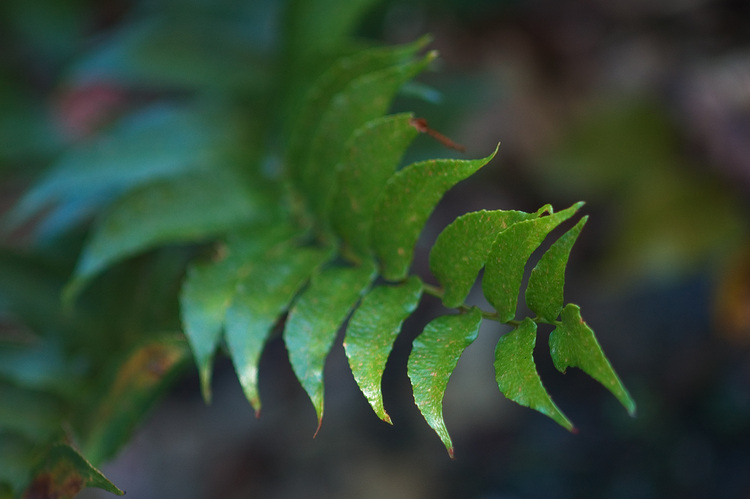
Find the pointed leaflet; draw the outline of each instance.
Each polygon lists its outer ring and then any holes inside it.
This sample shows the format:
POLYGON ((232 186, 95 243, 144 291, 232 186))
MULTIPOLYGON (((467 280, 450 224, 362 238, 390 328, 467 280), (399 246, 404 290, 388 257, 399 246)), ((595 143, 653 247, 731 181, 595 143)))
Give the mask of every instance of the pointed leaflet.
POLYGON ((52 497, 60 499, 73 499, 84 487, 93 487, 102 489, 114 494, 122 496, 124 492, 118 488, 109 480, 80 453, 67 443, 58 443, 45 450, 40 459, 40 463, 28 488, 24 497, 52 497))
POLYGON ((299 247, 291 242, 274 247, 256 260, 257 265, 238 283, 233 301, 226 313, 225 326, 225 335, 229 351, 245 395, 258 414, 261 406, 258 390, 258 367, 262 351, 274 325, 280 316, 287 308, 294 296, 316 270, 321 265, 331 256, 331 250, 303 247, 299 247))
POLYGON ((88 420, 84 426, 88 432, 84 435, 82 449, 87 458, 96 465, 113 456, 129 439, 133 430, 141 420, 144 414, 154 403, 173 379, 179 368, 186 364, 190 357, 188 346, 183 338, 167 337, 142 343, 134 348, 117 368, 109 382, 107 391, 88 416, 88 420))
POLYGON ((410 44, 396 47, 376 48, 356 53, 350 56, 340 58, 318 78, 311 84, 301 105, 294 109, 294 121, 289 133, 290 137, 287 147, 286 158, 286 165, 293 181, 297 182, 300 171, 309 154, 310 136, 317 128, 333 97, 342 91, 357 77, 385 69, 389 67, 407 62, 427 43, 425 38, 410 44))
POLYGON ((573 304, 568 304, 562 311, 561 322, 551 334, 549 338, 550 351, 555 367, 563 373, 569 367, 578 367, 599 382, 613 394, 628 411, 631 416, 636 413, 636 405, 609 363, 596 339, 594 333, 582 319, 580 313, 580 308, 573 304))
POLYGON ((518 327, 499 339, 495 352, 495 360, 494 365, 498 387, 505 397, 519 404, 536 410, 548 416, 567 429, 572 431, 573 425, 565 416, 554 403, 543 386, 537 371, 533 357, 533 351, 536 341, 536 334, 537 326, 530 318, 526 318, 518 327))
POLYGON ((313 276, 309 285, 296 301, 289 314, 283 335, 293 370, 314 405, 318 419, 318 430, 322 421, 324 406, 324 393, 323 372, 326 359, 340 327, 351 310, 376 276, 376 269, 373 263, 368 262, 359 267, 330 267, 313 276))
POLYGON ((444 289, 443 303, 446 307, 455 308, 464 302, 486 261, 497 235, 514 223, 537 217, 537 214, 514 211, 487 211, 483 210, 463 215, 458 218, 441 232, 430 252, 430 269, 444 289))
POLYGON ((225 314, 234 292, 233 268, 226 259, 219 261, 194 263, 189 267, 183 285, 180 297, 180 308, 184 332, 189 341, 199 372, 202 393, 205 401, 209 402, 211 398, 210 383, 214 354, 220 340, 225 314))
POLYGON ((381 285, 371 290, 362 300, 349 322, 344 341, 344 346, 351 370, 358 385, 377 415, 383 420, 390 423, 391 419, 384 409, 381 388, 381 382, 388 358, 403 322, 416 308, 422 294, 423 286, 421 280, 415 276, 411 276, 406 282, 395 286, 381 285))
POLYGON ((156 182, 132 191, 117 202, 97 225, 84 249, 76 268, 74 277, 66 289, 66 297, 71 300, 90 279, 117 261, 162 244, 200 240, 226 231, 235 226, 252 222, 267 217, 268 207, 267 193, 255 192, 243 187, 243 180, 228 172, 215 171, 208 174, 183 176, 171 181, 156 182))
POLYGON ((544 320, 551 322, 556 320, 562 310, 564 299, 564 285, 565 271, 571 249, 588 218, 584 216, 575 226, 562 236, 547 250, 531 273, 525 294, 526 306, 544 320))
POLYGON ((441 316, 431 321, 414 341, 412 351, 408 360, 407 371, 412 385, 415 402, 428 424, 434 429, 445 445, 451 458, 453 457, 453 445, 444 423, 442 411, 442 400, 450 377, 463 351, 476 339, 482 318, 481 310, 473 307, 469 312, 458 315, 441 316))
POLYGON ((345 89, 335 96, 324 113, 320 123, 314 134, 304 168, 300 173, 301 184, 309 200, 313 213, 320 222, 324 222, 330 208, 331 194, 335 190, 336 168, 348 139, 355 130, 367 122, 384 114, 388 109, 395 93, 403 84, 421 71, 437 56, 433 52, 421 59, 360 76, 347 85, 345 89))
POLYGON ((419 132, 411 123, 412 113, 386 116, 372 120, 356 130, 349 140, 338 167, 338 189, 334 195, 333 208, 331 215, 333 228, 346 246, 345 250, 357 259, 362 259, 370 253, 370 228, 377 201, 388 180, 394 173, 405 150, 419 132))
POLYGON ((531 220, 516 223, 498 235, 486 263, 482 286, 484 295, 491 305, 496 309, 500 322, 508 322, 515 317, 518 296, 523 277, 525 264, 531 255, 542 242, 550 231, 570 217, 581 207, 583 203, 578 203, 571 207, 558 213, 531 220))
POLYGON ((255 258, 275 244, 293 237, 296 231, 288 226, 281 224, 272 226, 261 225, 230 235, 229 243, 225 248, 226 256, 221 260, 206 262, 195 262, 189 267, 180 295, 181 315, 184 331, 188 339, 199 370, 202 392, 205 400, 210 402, 210 381, 213 356, 221 336, 225 315, 236 289, 237 282, 245 276, 255 262, 255 258))
POLYGON ((446 191, 462 180, 468 177, 490 161, 497 154, 497 149, 486 158, 475 160, 432 160, 412 164, 399 171, 390 178, 376 208, 371 236, 374 249, 381 262, 383 269, 382 274, 386 279, 396 281, 405 278, 413 258, 414 248, 423 227, 435 207, 446 191))

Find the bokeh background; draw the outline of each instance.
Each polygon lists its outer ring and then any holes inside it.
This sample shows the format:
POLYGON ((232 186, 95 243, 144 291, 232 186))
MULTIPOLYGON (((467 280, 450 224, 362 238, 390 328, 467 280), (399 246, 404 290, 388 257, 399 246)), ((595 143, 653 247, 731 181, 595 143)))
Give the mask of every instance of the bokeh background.
MULTIPOLYGON (((535 358, 548 390, 580 431, 571 435, 544 416, 504 400, 493 381, 493 345, 504 330, 490 323, 461 359, 445 396, 445 418, 457 451, 453 462, 412 403, 405 366, 410 344, 424 322, 441 311, 438 303, 428 302, 407 323, 387 368, 384 384, 385 402, 395 426, 380 423, 356 388, 339 345, 332 352, 326 372, 326 416, 315 440, 315 412, 291 372, 281 340, 270 343, 261 366, 262 416, 256 420, 227 361, 218 362, 211 406, 202 403, 196 374, 190 370, 148 418, 122 453, 102 470, 132 498, 495 498, 657 498, 750 497, 750 120, 750 3, 740 0, 677 0, 612 2, 605 0, 397 0, 380 2, 364 19, 357 35, 365 39, 401 44, 430 32, 441 55, 439 67, 418 79, 430 88, 430 101, 402 95, 395 108, 415 111, 434 127, 467 147, 467 157, 483 157, 501 140, 500 154, 488 167, 450 192, 433 217, 421 243, 423 256, 439 230, 459 214, 482 208, 534 211, 549 201, 558 209, 584 199, 590 219, 572 255, 565 297, 578 305, 638 405, 638 417, 631 419, 611 395, 579 371, 555 372, 541 335, 535 358)), ((25 182, 18 163, 43 164, 64 142, 87 136, 95 124, 145 94, 132 95, 122 80, 75 80, 79 54, 93 52, 112 29, 126 34, 134 12, 148 12, 148 2, 110 1, 4 0, 0 10, 0 162, 11 166, 2 187, 2 205, 10 205, 25 182)), ((253 15, 237 45, 250 41, 260 47, 274 36, 279 2, 251 0, 253 15)), ((178 59, 180 41, 166 35, 152 57, 190 70, 191 58, 178 59)), ((439 145, 422 139, 410 154, 414 157, 447 155, 439 145)), ((97 63, 110 69, 129 64, 116 53, 105 53, 97 63)), ((81 498, 112 497, 90 489, 81 498)), ((216 74, 222 74, 221 54, 216 54, 216 74)), ((218 3, 230 10, 240 0, 218 3)))

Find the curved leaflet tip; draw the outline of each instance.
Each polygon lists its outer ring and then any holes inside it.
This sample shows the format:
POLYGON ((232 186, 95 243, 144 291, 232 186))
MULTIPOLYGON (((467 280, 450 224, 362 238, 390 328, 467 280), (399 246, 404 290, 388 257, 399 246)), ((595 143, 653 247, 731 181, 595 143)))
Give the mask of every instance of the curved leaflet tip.
POLYGON ((526 264, 531 255, 539 246, 550 232, 561 223, 571 217, 584 203, 578 203, 560 212, 525 221, 516 223, 498 235, 488 257, 482 282, 482 289, 485 297, 497 312, 500 322, 506 323, 515 317, 518 298, 526 264))
POLYGON ((444 289, 443 304, 447 307, 457 307, 463 304, 487 259, 497 235, 515 223, 537 217, 537 214, 514 211, 489 211, 484 210, 466 214, 459 217, 442 231, 431 250, 429 258, 430 269, 444 289))
POLYGON ((569 367, 578 367, 600 383, 614 395, 633 417, 636 412, 636 404, 622 383, 604 354, 592 330, 582 319, 579 306, 573 304, 569 304, 563 309, 561 317, 562 321, 551 334, 549 338, 550 351, 555 367, 563 373, 569 367))
POLYGON ((406 277, 413 258, 414 248, 421 232, 431 213, 444 194, 457 183, 471 175, 489 162, 497 153, 499 147, 487 157, 475 160, 460 160, 446 159, 425 161, 411 164, 394 174, 388 181, 376 208, 371 236, 375 252, 381 263, 383 276, 390 281, 402 280, 406 277))
POLYGON ((531 273, 529 279, 525 295, 525 300, 528 307, 540 317, 549 322, 556 320, 562 311, 564 300, 564 293, 565 271, 571 250, 588 218, 584 216, 576 225, 557 240, 544 254, 531 273))
POLYGON ((359 267, 329 267, 313 275, 310 284, 301 294, 290 311, 286 323, 283 336, 289 355, 290 362, 296 376, 305 390, 314 406, 318 420, 316 436, 322 422, 324 407, 324 388, 323 373, 326 360, 340 327, 349 313, 376 276, 375 266, 369 261, 359 267))
POLYGON ((400 331, 402 323, 416 308, 422 295, 423 286, 419 277, 413 276, 402 284, 377 286, 365 295, 349 322, 344 341, 344 346, 351 370, 360 389, 379 418, 391 424, 391 419, 384 409, 381 388, 382 375, 394 343, 400 331))
POLYGON ((554 403, 544 387, 537 371, 533 355, 533 351, 536 341, 537 326, 530 318, 526 318, 516 329, 501 337, 496 346, 494 365, 498 387, 505 397, 523 406, 529 407, 548 416, 562 426, 570 431, 574 430, 573 425, 554 403))
POLYGON ((412 350, 408 360, 407 370, 412 386, 415 402, 427 422, 435 431, 443 442, 451 458, 454 457, 453 445, 443 420, 442 403, 447 384, 463 351, 476 339, 482 319, 481 311, 475 307, 468 312, 457 315, 447 315, 439 317, 430 322, 419 336, 414 340, 412 350))

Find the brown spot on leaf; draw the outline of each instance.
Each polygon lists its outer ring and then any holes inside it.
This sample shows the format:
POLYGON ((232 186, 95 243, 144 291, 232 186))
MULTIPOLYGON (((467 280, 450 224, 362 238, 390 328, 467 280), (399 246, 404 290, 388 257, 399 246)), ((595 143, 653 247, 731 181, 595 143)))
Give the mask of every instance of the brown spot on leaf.
POLYGON ((57 477, 48 472, 43 472, 36 476, 23 496, 24 499, 62 499, 73 498, 83 489, 85 484, 83 477, 79 474, 71 470, 64 470, 68 473, 64 473, 58 470, 57 477), (60 481, 55 482, 55 478, 60 481))

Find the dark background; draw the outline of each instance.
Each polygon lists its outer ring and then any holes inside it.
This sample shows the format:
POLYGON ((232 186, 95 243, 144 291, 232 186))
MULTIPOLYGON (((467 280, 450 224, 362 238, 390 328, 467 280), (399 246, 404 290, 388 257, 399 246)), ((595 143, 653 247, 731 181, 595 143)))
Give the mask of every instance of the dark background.
MULTIPOLYGON (((577 303, 639 407, 633 420, 609 393, 580 371, 555 372, 546 349, 546 331, 541 331, 535 358, 546 387, 580 431, 572 435, 547 418, 504 399, 494 383, 493 346, 504 328, 487 323, 461 360, 445 395, 445 418, 457 452, 452 462, 413 404, 405 368, 409 345, 427 319, 441 312, 439 303, 428 301, 407 323, 386 371, 383 393, 394 427, 379 421, 355 386, 340 346, 334 348, 327 367, 326 408, 322 429, 314 440, 315 413, 289 368, 283 344, 278 338, 268 346, 260 369, 264 409, 258 421, 243 397, 229 362, 218 362, 212 406, 201 402, 197 377, 191 370, 147 420, 121 455, 102 469, 131 499, 164 497, 363 498, 565 498, 750 497, 750 252, 747 217, 750 188, 750 4, 742 1, 685 0, 612 2, 604 1, 385 1, 366 16, 359 35, 398 44, 431 32, 442 59, 439 69, 418 79, 441 94, 440 103, 429 103, 404 96, 395 107, 411 110, 467 148, 467 157, 483 157, 502 140, 499 156, 474 177, 451 191, 434 215, 421 243, 425 252, 440 229, 460 213, 483 208, 534 211, 549 201, 559 210, 583 199, 590 220, 573 253, 565 299, 577 303)), ((21 67, 33 90, 46 98, 39 106, 53 105, 71 134, 80 133, 75 95, 62 98, 53 78, 79 50, 96 43, 96 35, 124 21, 132 5, 124 1, 96 4, 10 1, 4 6, 7 67, 21 67)), ((415 147, 414 156, 447 154, 424 136, 415 147)), ((84 96, 82 101, 111 103, 119 97, 102 92, 84 96)), ((80 497, 107 497, 91 489, 80 497)), ((258 33, 273 31, 273 25, 260 24, 258 33)))

